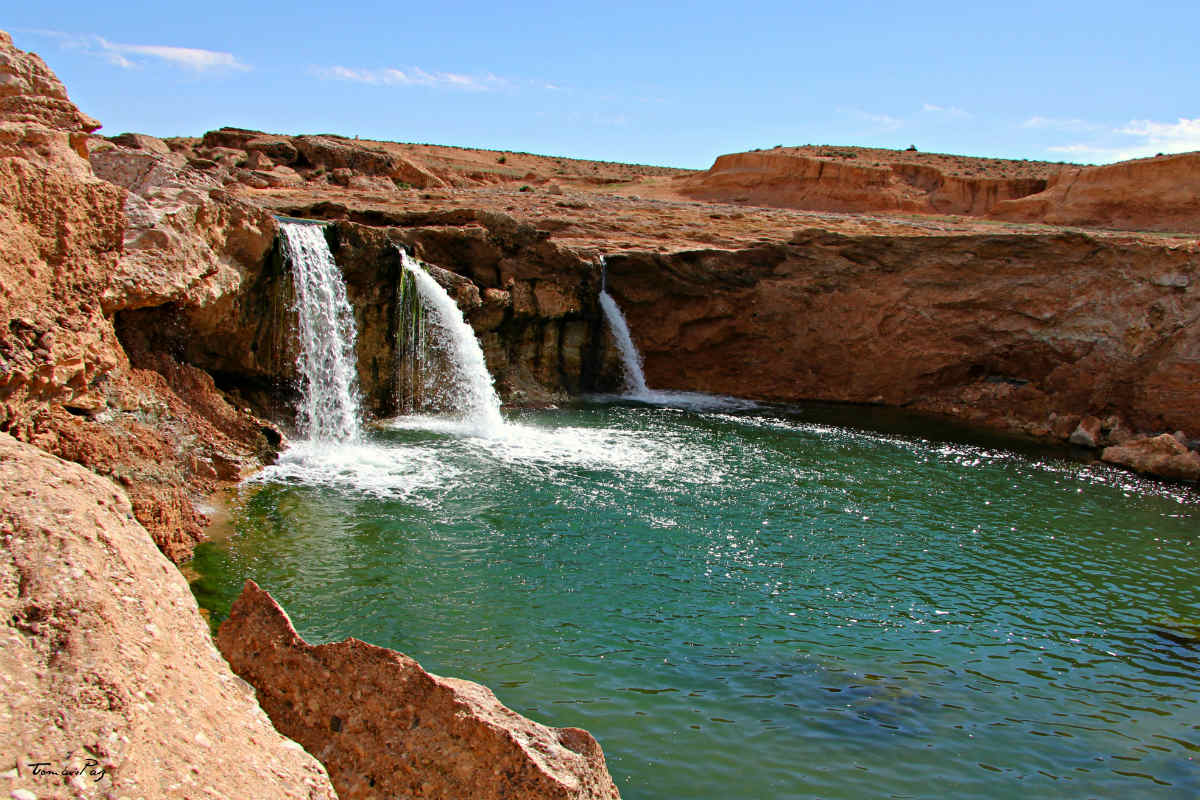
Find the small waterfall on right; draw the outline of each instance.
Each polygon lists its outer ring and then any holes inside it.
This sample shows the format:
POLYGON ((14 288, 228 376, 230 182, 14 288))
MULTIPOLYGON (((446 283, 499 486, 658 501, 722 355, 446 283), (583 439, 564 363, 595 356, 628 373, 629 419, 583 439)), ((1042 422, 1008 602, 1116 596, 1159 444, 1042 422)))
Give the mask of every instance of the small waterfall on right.
POLYGON ((605 289, 600 289, 599 302, 615 339, 622 361, 627 392, 635 398, 650 396, 643 372, 641 357, 633 341, 626 321, 617 303, 605 289))
POLYGON ((634 342, 626 320, 614 298, 607 292, 607 263, 602 256, 600 260, 601 284, 598 299, 622 360, 626 391, 621 398, 649 404, 678 407, 701 411, 748 409, 756 406, 755 402, 724 395, 713 395, 695 391, 657 390, 648 387, 644 376, 642 358, 634 342))
POLYGON ((423 267, 420 262, 401 249, 403 268, 397 298, 400 311, 398 349, 398 403, 404 412, 432 412, 452 415, 467 425, 474 434, 495 435, 505 428, 499 401, 478 340, 454 299, 423 267))

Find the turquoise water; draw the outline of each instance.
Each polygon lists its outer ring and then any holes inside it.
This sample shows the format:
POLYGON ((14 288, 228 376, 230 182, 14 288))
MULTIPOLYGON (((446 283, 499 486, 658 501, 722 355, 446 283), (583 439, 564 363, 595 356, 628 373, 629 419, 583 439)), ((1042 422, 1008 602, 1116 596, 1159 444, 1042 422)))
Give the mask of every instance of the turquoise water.
POLYGON ((885 421, 883 434, 835 424, 823 410, 694 412, 660 408, 599 405, 511 417, 503 437, 475 439, 438 420, 406 420, 353 448, 298 447, 240 495, 233 536, 198 550, 196 595, 220 619, 248 576, 276 595, 309 642, 352 636, 406 652, 431 671, 483 681, 509 706, 544 723, 587 727, 601 743, 625 798, 1102 797, 1200 797, 1200 645, 1187 633, 1200 617, 1196 492, 1041 453, 940 441, 919 426, 885 421))

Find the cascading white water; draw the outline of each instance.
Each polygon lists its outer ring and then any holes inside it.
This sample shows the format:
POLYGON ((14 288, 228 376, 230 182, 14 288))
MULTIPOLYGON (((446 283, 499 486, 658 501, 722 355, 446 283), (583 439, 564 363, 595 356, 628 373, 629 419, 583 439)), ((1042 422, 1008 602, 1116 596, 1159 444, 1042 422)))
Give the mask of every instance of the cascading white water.
POLYGON ((285 256, 291 267, 299 341, 297 364, 301 395, 295 422, 300 437, 322 441, 347 441, 359 438, 361 420, 355 350, 356 328, 342 275, 328 247, 321 224, 280 221, 285 256))
POLYGON ((441 370, 427 369, 423 377, 423 403, 437 410, 454 414, 476 434, 497 435, 504 427, 499 401, 482 350, 473 330, 465 320, 456 302, 416 259, 401 250, 403 267, 413 276, 421 304, 426 313, 425 346, 439 352, 442 357, 427 359, 429 364, 437 363, 443 366, 441 370))
POLYGON ((752 409, 756 404, 752 401, 721 395, 711 395, 703 393, 671 390, 656 390, 648 388, 644 375, 641 355, 633 341, 627 322, 617 303, 606 290, 606 264, 603 257, 600 262, 601 270, 601 288, 598 298, 620 354, 625 378, 626 392, 622 398, 650 404, 680 407, 700 411, 752 409))
POLYGON ((612 332, 621 356, 627 390, 633 398, 649 396, 650 392, 645 381, 640 355, 633 341, 626 321, 618 305, 608 292, 602 288, 599 294, 599 302, 612 332))

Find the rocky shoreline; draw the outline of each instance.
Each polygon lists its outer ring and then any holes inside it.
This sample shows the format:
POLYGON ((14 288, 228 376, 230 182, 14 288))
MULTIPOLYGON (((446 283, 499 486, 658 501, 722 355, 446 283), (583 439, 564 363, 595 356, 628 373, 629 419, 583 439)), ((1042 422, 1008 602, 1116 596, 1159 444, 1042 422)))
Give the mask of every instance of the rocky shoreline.
MULTIPOLYGON (((1200 378, 1200 246, 1195 237, 1074 229, 986 221, 775 209, 685 199, 696 173, 515 155, 510 159, 413 146, 223 129, 198 139, 165 141, 132 133, 105 140, 45 64, 0 33, 0 537, 4 611, 1 789, 20 796, 370 797, 385 790, 421 796, 496 796, 615 797, 599 747, 584 731, 547 729, 504 709, 485 688, 428 675, 406 657, 358 642, 311 647, 299 640, 271 599, 249 587, 242 606, 260 609, 259 622, 222 630, 221 652, 258 688, 258 699, 218 653, 180 572, 207 523, 195 502, 269 464, 284 444, 296 359, 288 331, 288 280, 275 244, 278 213, 323 219, 358 320, 360 380, 369 414, 394 413, 397 246, 426 260, 468 314, 506 403, 540 406, 618 385, 620 368, 597 302, 604 255, 609 283, 637 335, 651 386, 777 401, 822 400, 908 407, 1012 432, 1093 448, 1106 461, 1173 479, 1200 480, 1196 425, 1200 378), (362 782, 390 769, 369 741, 382 722, 307 701, 298 688, 324 662, 337 663, 352 697, 357 679, 376 674, 382 693, 413 683, 450 717, 429 727, 423 766, 399 784, 362 782), (442 734, 475 743, 439 765, 442 734), (265 661, 254 635, 283 649, 265 661), (464 713, 474 733, 454 733, 464 713)), ((1071 179, 1095 196, 1104 183, 1090 173, 1071 179)), ((413 704, 408 721, 433 719, 413 704)), ((1113 172, 1136 182, 1137 169, 1113 172)))

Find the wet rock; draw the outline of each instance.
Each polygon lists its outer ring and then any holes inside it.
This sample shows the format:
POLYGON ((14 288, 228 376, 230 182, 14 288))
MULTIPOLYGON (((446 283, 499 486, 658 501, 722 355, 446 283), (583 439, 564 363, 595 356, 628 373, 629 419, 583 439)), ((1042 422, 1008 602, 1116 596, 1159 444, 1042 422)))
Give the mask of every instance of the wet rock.
POLYGON ((1141 473, 1170 478, 1196 481, 1200 479, 1200 453, 1191 451, 1173 435, 1165 433, 1157 436, 1131 440, 1122 445, 1105 448, 1101 456, 1102 460, 1131 468, 1141 473))
POLYGON ((279 730, 297 740, 324 762, 340 798, 409 797, 486 800, 490 798, 617 798, 619 794, 608 773, 601 748, 587 732, 576 728, 550 729, 505 708, 488 688, 468 681, 431 675, 405 655, 353 639, 319 646, 309 645, 298 636, 284 612, 267 593, 249 580, 218 633, 218 644, 236 672, 256 687, 260 702, 279 730))
POLYGON ((1101 433, 1102 425, 1100 420, 1093 416, 1085 416, 1072 433, 1068 439, 1071 444, 1094 449, 1099 446, 1101 439, 1101 433))
POLYGON ((334 791, 322 766, 294 743, 277 733, 255 702, 252 690, 232 674, 217 652, 184 577, 158 551, 137 521, 125 493, 110 481, 0 433, 0 638, 0 694, 0 761, 8 771, 0 775, 0 791, 6 797, 179 797, 334 798, 334 791), (86 768, 85 790, 77 790, 68 780, 32 774, 29 762, 50 761, 49 769, 86 768))

